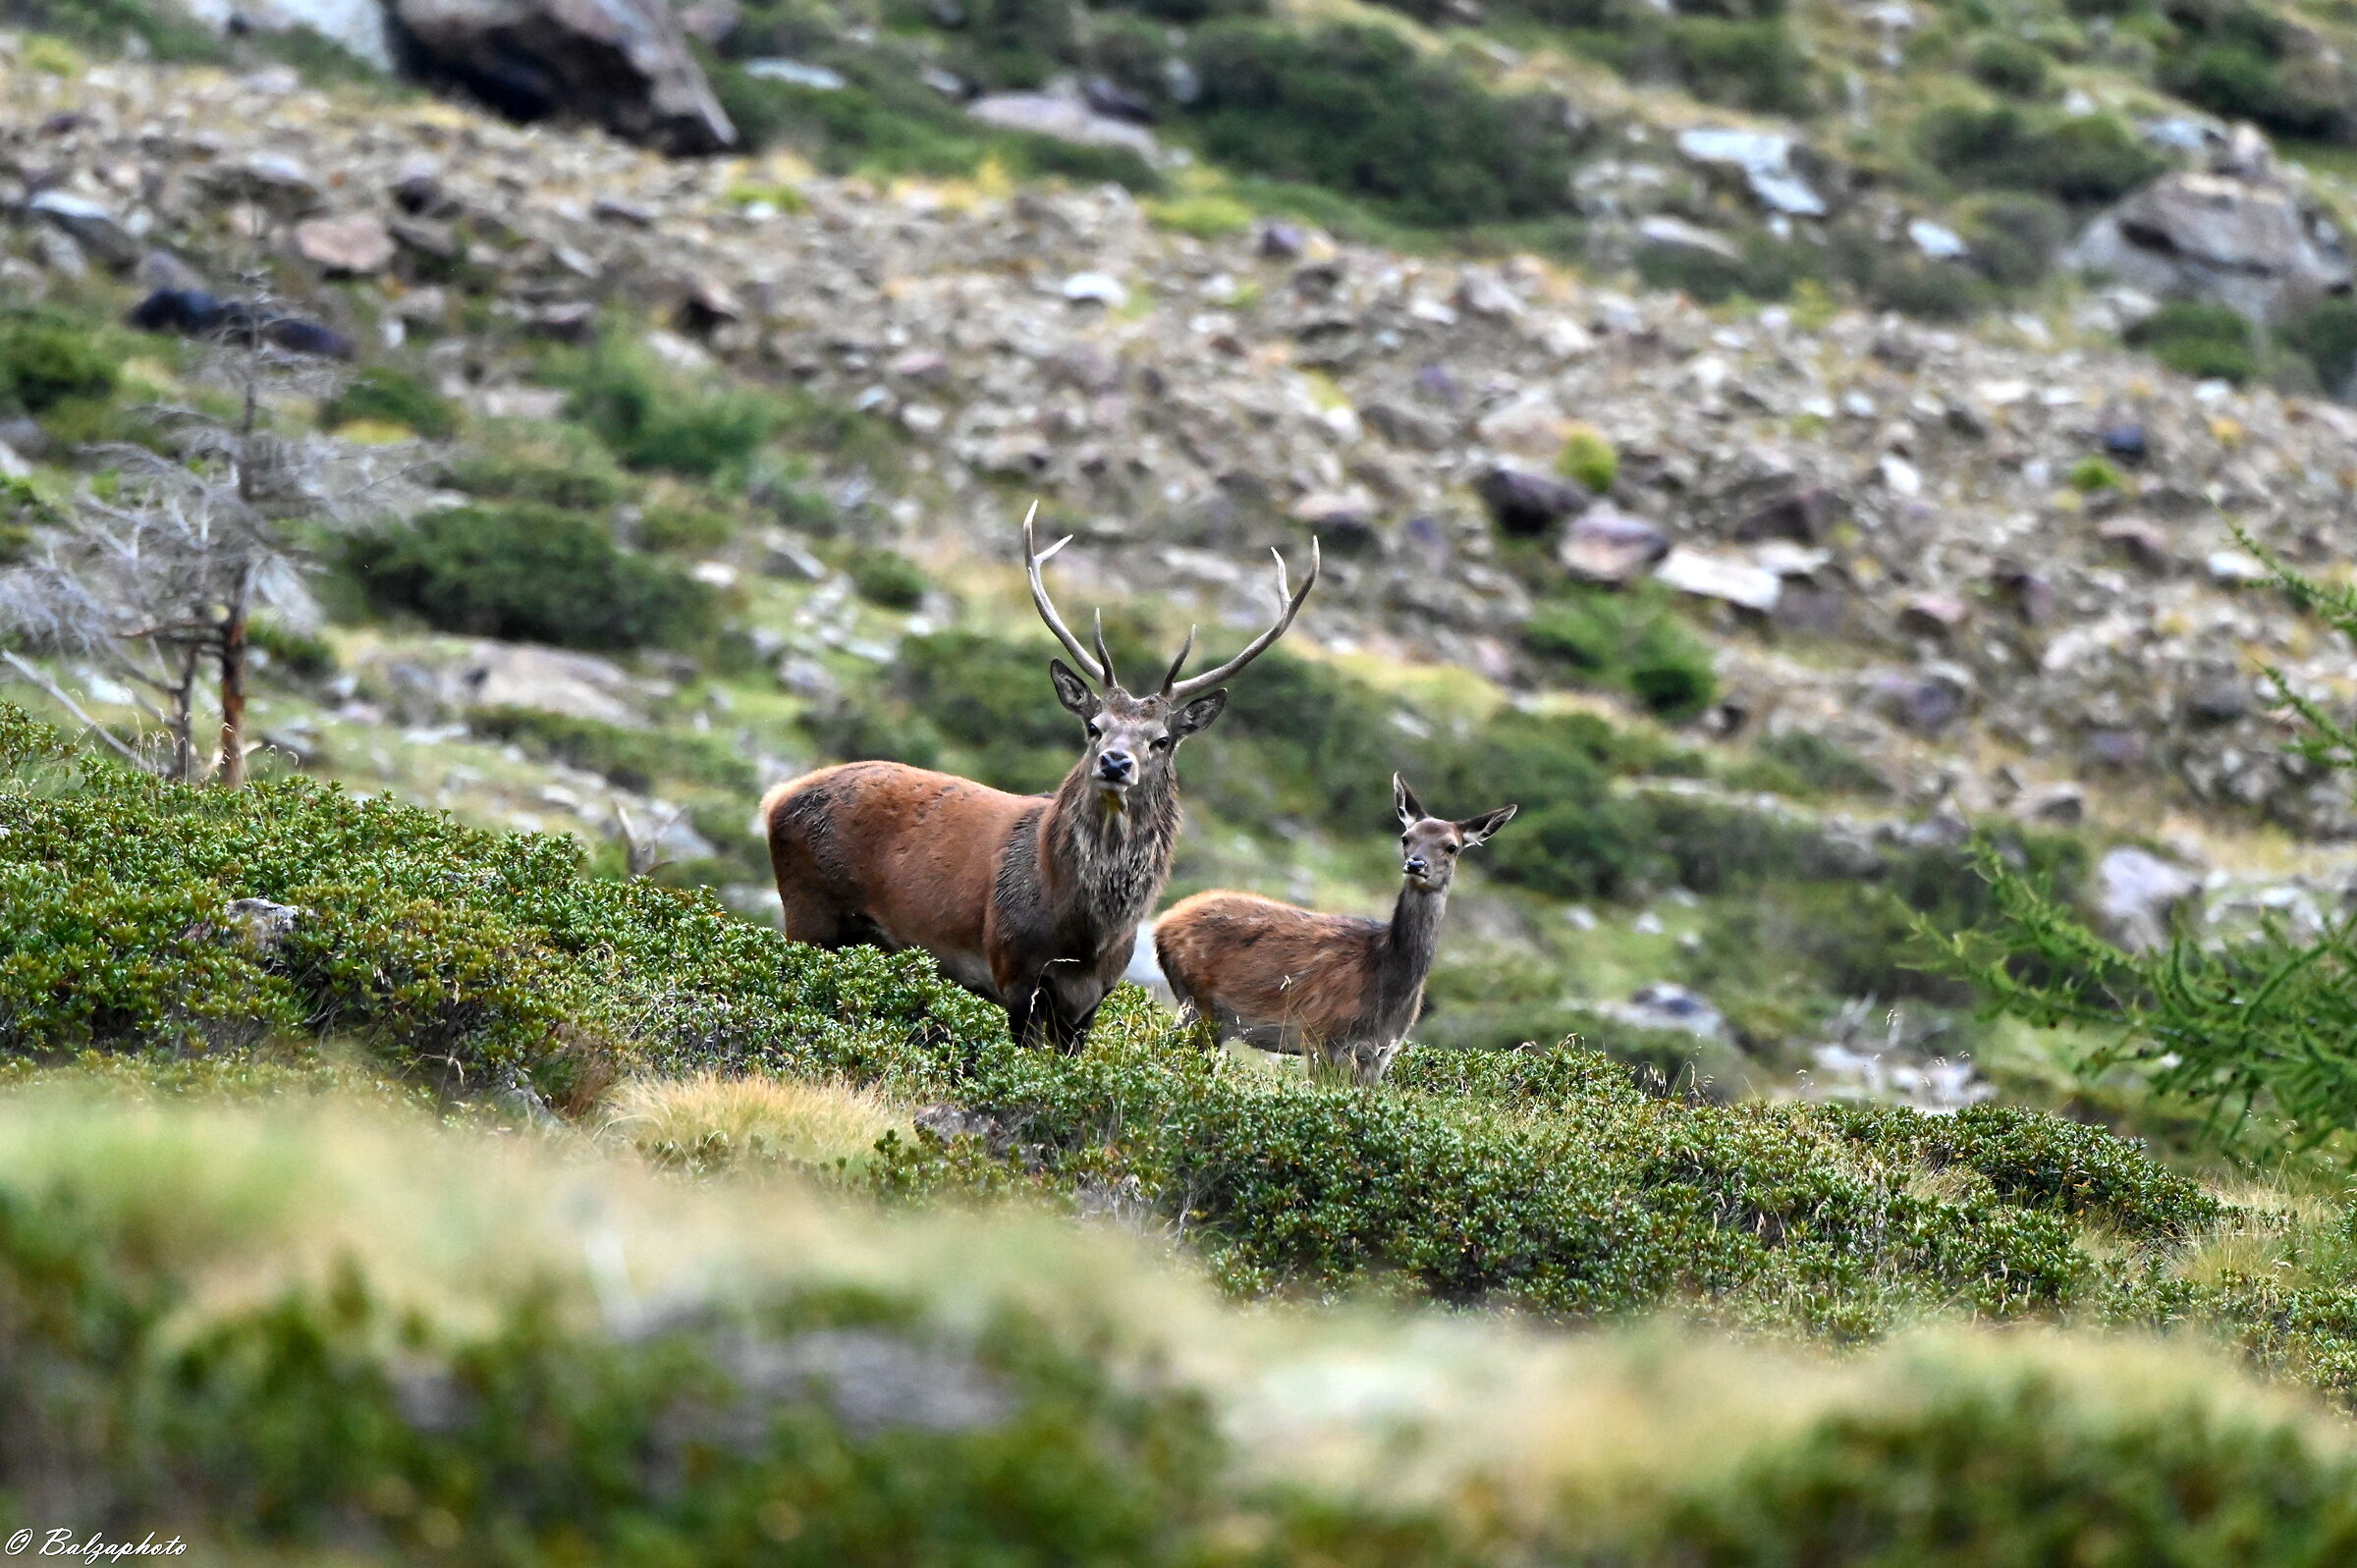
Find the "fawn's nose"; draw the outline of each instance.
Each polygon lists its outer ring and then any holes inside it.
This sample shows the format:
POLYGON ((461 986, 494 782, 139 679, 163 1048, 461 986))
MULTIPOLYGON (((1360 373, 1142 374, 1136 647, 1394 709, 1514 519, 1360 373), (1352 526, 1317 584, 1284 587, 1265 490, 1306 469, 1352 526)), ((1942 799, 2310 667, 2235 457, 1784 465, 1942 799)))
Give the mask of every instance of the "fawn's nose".
POLYGON ((1135 761, 1129 753, 1121 749, 1107 749, 1100 754, 1098 765, 1099 777, 1109 782, 1129 782, 1135 774, 1135 761))
POLYGON ((1428 863, 1422 855, 1408 856, 1403 863, 1403 873, 1412 877, 1423 877, 1428 872, 1428 863))

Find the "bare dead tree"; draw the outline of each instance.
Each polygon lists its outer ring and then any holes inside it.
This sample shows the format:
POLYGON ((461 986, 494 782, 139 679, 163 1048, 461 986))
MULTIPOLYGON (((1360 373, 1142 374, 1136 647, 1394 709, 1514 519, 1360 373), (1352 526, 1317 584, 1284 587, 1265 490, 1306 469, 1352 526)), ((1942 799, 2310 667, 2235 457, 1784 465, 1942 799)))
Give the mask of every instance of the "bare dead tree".
MULTIPOLYGON (((208 771, 229 788, 245 781, 247 695, 252 617, 264 609, 301 629, 317 614, 301 579, 309 562, 296 537, 297 523, 348 524, 375 512, 384 483, 405 473, 317 437, 290 437, 271 428, 267 416, 276 398, 294 393, 324 394, 340 383, 340 367, 278 346, 256 325, 273 317, 275 302, 258 277, 247 279, 251 298, 215 337, 197 374, 234 396, 233 413, 177 406, 145 409, 159 435, 153 446, 121 444, 86 448, 81 455, 114 477, 110 486, 87 485, 39 539, 31 559, 0 575, 0 628, 12 629, 35 647, 85 658, 134 690, 139 705, 165 731, 169 758, 159 770, 184 781, 202 776, 194 726, 198 691, 207 672, 215 676, 221 732, 208 771)), ((6 662, 105 735, 55 682, 20 657, 6 662)))
MULTIPOLYGON (((264 605, 300 622, 313 614, 297 556, 280 535, 239 499, 236 488, 140 447, 118 452, 120 481, 107 496, 86 488, 39 537, 30 558, 0 575, 0 622, 37 649, 82 658, 132 690, 137 704, 166 733, 168 758, 159 770, 180 781, 201 776, 194 723, 199 684, 208 664, 228 673, 224 655, 234 638, 242 643, 252 609, 264 605)), ((232 759, 242 761, 242 736, 226 719, 221 776, 233 784, 232 759)), ((8 661, 86 719, 52 681, 13 654, 8 661)))

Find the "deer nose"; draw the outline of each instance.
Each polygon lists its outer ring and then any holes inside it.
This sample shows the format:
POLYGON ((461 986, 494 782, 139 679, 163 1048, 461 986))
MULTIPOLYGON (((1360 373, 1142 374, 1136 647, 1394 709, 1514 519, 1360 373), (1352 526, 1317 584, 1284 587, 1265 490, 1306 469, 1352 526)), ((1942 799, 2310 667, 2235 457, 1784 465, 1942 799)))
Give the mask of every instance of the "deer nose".
POLYGON ((1425 858, 1419 855, 1407 857, 1403 864, 1403 874, 1415 877, 1423 877, 1429 868, 1425 858))
POLYGON ((1135 772, 1135 762, 1131 755, 1124 750, 1107 749, 1100 754, 1098 768, 1100 776, 1109 781, 1127 781, 1135 772))

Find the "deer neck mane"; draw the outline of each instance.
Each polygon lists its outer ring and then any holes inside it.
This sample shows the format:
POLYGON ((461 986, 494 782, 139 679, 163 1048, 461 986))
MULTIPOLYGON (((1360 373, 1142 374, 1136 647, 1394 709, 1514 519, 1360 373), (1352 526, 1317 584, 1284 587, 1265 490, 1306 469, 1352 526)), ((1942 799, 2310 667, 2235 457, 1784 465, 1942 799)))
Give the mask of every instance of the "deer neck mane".
POLYGON ((1404 881, 1392 918, 1377 946, 1376 1014, 1388 1022, 1397 1022, 1402 1032, 1411 1023, 1439 946, 1448 894, 1444 892, 1428 892, 1404 881))
POLYGON ((1077 921, 1098 934, 1131 928, 1150 911, 1168 878, 1180 815, 1174 768, 1165 767, 1154 782, 1142 782, 1113 805, 1085 771, 1085 760, 1069 773, 1046 811, 1040 829, 1042 881, 1051 895, 1065 898, 1077 921))

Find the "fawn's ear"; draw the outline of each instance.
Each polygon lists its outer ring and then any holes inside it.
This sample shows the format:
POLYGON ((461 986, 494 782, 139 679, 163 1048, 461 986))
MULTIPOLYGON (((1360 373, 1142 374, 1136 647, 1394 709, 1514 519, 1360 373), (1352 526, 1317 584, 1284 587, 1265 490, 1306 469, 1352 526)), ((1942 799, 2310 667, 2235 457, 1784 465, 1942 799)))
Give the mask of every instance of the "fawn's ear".
POLYGON ((1422 804, 1400 775, 1396 773, 1394 777, 1395 794, 1395 808, 1402 830, 1411 827, 1417 822, 1429 816, 1422 804))
POLYGON ((1223 712, 1229 700, 1227 688, 1217 688, 1186 703, 1168 717, 1167 728, 1174 740, 1181 740, 1208 728, 1223 712))
POLYGON ((1492 836, 1516 814, 1519 805, 1510 804, 1473 818, 1462 820, 1455 825, 1462 836, 1465 848, 1482 842, 1492 836))
POLYGON ((1095 718, 1102 708, 1102 700, 1097 692, 1078 675, 1060 659, 1051 659, 1050 674, 1060 701, 1065 708, 1085 721, 1095 718))

